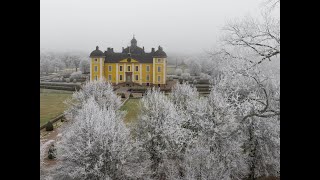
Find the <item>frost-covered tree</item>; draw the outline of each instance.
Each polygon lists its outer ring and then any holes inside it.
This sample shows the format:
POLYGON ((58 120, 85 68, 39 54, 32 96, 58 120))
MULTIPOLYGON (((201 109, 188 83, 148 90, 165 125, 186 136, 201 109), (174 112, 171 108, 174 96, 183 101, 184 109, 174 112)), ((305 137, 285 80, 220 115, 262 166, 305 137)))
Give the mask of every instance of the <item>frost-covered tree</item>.
POLYGON ((69 57, 70 61, 71 65, 73 65, 76 69, 76 73, 80 65, 81 60, 79 56, 77 55, 72 55, 70 56, 69 57))
POLYGON ((138 168, 133 170, 131 168, 138 165, 131 161, 131 155, 133 151, 133 142, 131 142, 130 133, 123 122, 121 114, 117 113, 115 110, 104 105, 101 107, 99 103, 97 103, 94 97, 90 97, 83 105, 81 109, 75 117, 75 121, 63 130, 63 135, 57 146, 57 154, 58 164, 54 172, 54 178, 57 179, 131 179, 128 177, 135 177, 134 172, 138 174, 138 168))
POLYGON ((201 72, 201 67, 202 69, 201 65, 198 60, 192 60, 191 62, 190 60, 189 66, 189 70, 190 74, 192 74, 199 75, 201 72))
POLYGON ((190 75, 190 70, 188 69, 184 69, 183 73, 184 72, 185 73, 189 73, 190 75))
POLYGON ((181 75, 182 79, 187 80, 189 77, 190 79, 190 73, 182 73, 181 75))
POLYGON ((52 73, 54 70, 54 60, 55 60, 53 55, 49 53, 40 53, 40 73, 46 73, 44 74, 52 73))
POLYGON ((82 72, 80 71, 75 72, 71 73, 70 78, 71 79, 78 79, 82 77, 82 72))
POLYGON ((223 28, 226 33, 224 37, 223 36, 224 48, 219 52, 224 54, 230 58, 240 58, 247 61, 251 63, 251 66, 255 66, 258 64, 260 64, 266 60, 270 61, 280 56, 280 19, 275 17, 271 16, 269 12, 265 12, 262 17, 262 20, 251 18, 253 17, 246 17, 246 19, 239 21, 231 21, 223 28), (234 48, 241 53, 234 53, 234 48), (243 55, 245 51, 246 55, 243 55))
POLYGON ((44 160, 47 156, 48 146, 49 148, 50 144, 52 144, 54 140, 50 140, 44 143, 40 141, 40 178, 41 180, 45 180, 50 179, 50 177, 49 170, 45 167, 46 165, 44 161, 44 160))
POLYGON ((180 69, 176 69, 175 71, 175 75, 180 76, 181 76, 182 72, 182 70, 180 69))
POLYGON ((135 133, 139 142, 141 142, 143 147, 147 153, 150 161, 148 168, 151 179, 178 179, 183 177, 185 172, 183 168, 185 145, 186 137, 188 139, 187 130, 181 128, 182 124, 181 117, 180 119, 175 109, 174 104, 161 92, 157 89, 153 88, 152 90, 149 89, 141 101, 141 115, 136 124, 135 133))
POLYGON ((61 61, 64 63, 65 67, 66 68, 70 68, 72 65, 72 61, 70 57, 71 56, 67 54, 63 54, 61 57, 61 61))
POLYGON ((263 176, 280 176, 280 152, 280 132, 279 128, 280 124, 280 85, 277 77, 266 76, 260 69, 260 66, 252 66, 252 64, 244 59, 226 58, 223 73, 223 78, 214 86, 213 90, 214 94, 222 94, 225 98, 224 102, 228 103, 234 109, 235 121, 239 126, 229 134, 227 138, 241 137, 241 147, 245 161, 245 166, 248 168, 247 177, 251 179, 263 176))
POLYGON ((83 58, 80 63, 80 68, 83 73, 91 72, 90 71, 90 63, 88 59, 83 58))
POLYGON ((243 177, 245 173, 244 158, 241 154, 240 142, 239 139, 224 138, 229 134, 235 130, 237 126, 232 108, 229 108, 223 100, 223 98, 217 95, 213 95, 209 98, 200 97, 196 89, 185 83, 175 85, 170 96, 170 98, 174 103, 179 115, 182 120, 182 127, 188 131, 191 135, 187 141, 185 141, 186 147, 184 166, 186 172, 185 175, 188 179, 227 179, 234 176, 243 177))
POLYGON ((181 84, 177 83, 172 87, 172 91, 170 95, 169 96, 171 101, 179 108, 182 107, 180 108, 186 109, 186 105, 190 102, 196 100, 199 96, 199 94, 196 88, 192 88, 189 84, 185 83, 181 84))
POLYGON ((82 108, 84 104, 89 98, 93 97, 96 101, 101 107, 105 106, 106 108, 115 110, 119 108, 121 101, 119 97, 114 93, 112 84, 108 82, 107 83, 104 79, 100 79, 102 80, 88 82, 84 85, 82 86, 81 90, 74 93, 73 94, 71 99, 66 102, 66 103, 69 107, 67 111, 65 112, 69 117, 70 115, 69 120, 70 119, 78 113, 78 110, 82 108))
POLYGON ((204 73, 200 73, 200 79, 210 79, 212 77, 209 75, 204 73))

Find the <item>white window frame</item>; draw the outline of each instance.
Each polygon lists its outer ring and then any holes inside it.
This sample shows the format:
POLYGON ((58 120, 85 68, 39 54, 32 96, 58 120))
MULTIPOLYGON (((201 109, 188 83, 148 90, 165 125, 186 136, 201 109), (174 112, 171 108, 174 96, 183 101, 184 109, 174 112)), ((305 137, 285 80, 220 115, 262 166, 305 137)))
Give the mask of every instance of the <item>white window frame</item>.
POLYGON ((135 67, 135 71, 139 71, 139 66, 137 64, 135 67))
POLYGON ((149 73, 146 77, 146 80, 149 81, 150 81, 150 77, 149 73))
POLYGON ((119 71, 122 72, 123 72, 123 66, 121 64, 119 67, 119 71))
POLYGON ((112 75, 108 75, 108 80, 111 81, 112 81, 112 75))
POLYGON ((122 75, 120 75, 119 78, 120 81, 124 80, 123 79, 122 75))
POLYGON ((108 71, 111 72, 112 72, 112 66, 110 64, 108 67, 108 71))
POLYGON ((157 72, 161 72, 161 66, 158 66, 157 71, 157 72), (159 68, 160 68, 160 69, 159 70, 159 68))
POLYGON ((97 81, 98 80, 98 76, 96 74, 95 76, 95 80, 97 81))
POLYGON ((98 66, 94 66, 94 72, 98 72, 98 66))
POLYGON ((146 71, 149 72, 150 72, 150 66, 148 66, 150 65, 146 66, 146 71))
POLYGON ((127 67, 127 71, 130 72, 131 72, 131 66, 129 64, 127 67))
POLYGON ((158 82, 161 82, 161 76, 158 76, 158 82))
POLYGON ((135 80, 138 81, 139 79, 139 75, 135 75, 135 80))

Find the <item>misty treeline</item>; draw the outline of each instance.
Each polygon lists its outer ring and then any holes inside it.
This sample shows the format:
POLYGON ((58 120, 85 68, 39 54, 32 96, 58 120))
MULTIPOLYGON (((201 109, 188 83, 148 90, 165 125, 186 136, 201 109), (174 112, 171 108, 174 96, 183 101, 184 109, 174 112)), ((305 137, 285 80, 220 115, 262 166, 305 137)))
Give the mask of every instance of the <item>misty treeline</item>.
POLYGON ((86 54, 78 52, 67 53, 55 52, 51 52, 44 51, 40 52, 40 74, 42 74, 57 73, 66 69, 73 69, 77 72, 79 70, 84 73, 89 73, 90 69, 89 58, 86 54))

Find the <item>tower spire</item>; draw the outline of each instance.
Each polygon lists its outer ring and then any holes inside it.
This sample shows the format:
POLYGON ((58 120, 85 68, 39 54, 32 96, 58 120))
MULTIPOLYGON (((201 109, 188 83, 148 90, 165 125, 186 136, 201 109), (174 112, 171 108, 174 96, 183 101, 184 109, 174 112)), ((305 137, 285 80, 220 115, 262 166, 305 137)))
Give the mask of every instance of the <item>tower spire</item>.
POLYGON ((137 46, 137 40, 135 39, 135 35, 133 33, 133 37, 131 41, 131 46, 137 46))

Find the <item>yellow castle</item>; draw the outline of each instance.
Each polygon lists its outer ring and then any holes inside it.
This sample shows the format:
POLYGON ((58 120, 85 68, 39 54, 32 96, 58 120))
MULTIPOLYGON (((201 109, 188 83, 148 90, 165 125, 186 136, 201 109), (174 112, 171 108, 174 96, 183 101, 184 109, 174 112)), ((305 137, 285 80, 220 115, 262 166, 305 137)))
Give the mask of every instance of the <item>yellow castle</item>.
POLYGON ((98 80, 103 77, 105 80, 117 85, 118 84, 137 84, 149 86, 164 86, 166 83, 166 72, 167 56, 160 45, 156 51, 153 47, 150 53, 145 53, 144 47, 142 48, 137 46, 137 41, 133 35, 133 39, 131 41, 131 45, 126 48, 122 48, 122 53, 113 52, 113 48, 107 48, 108 51, 102 52, 97 45, 96 50, 91 52, 90 57, 91 60, 90 65, 90 81, 98 80))

